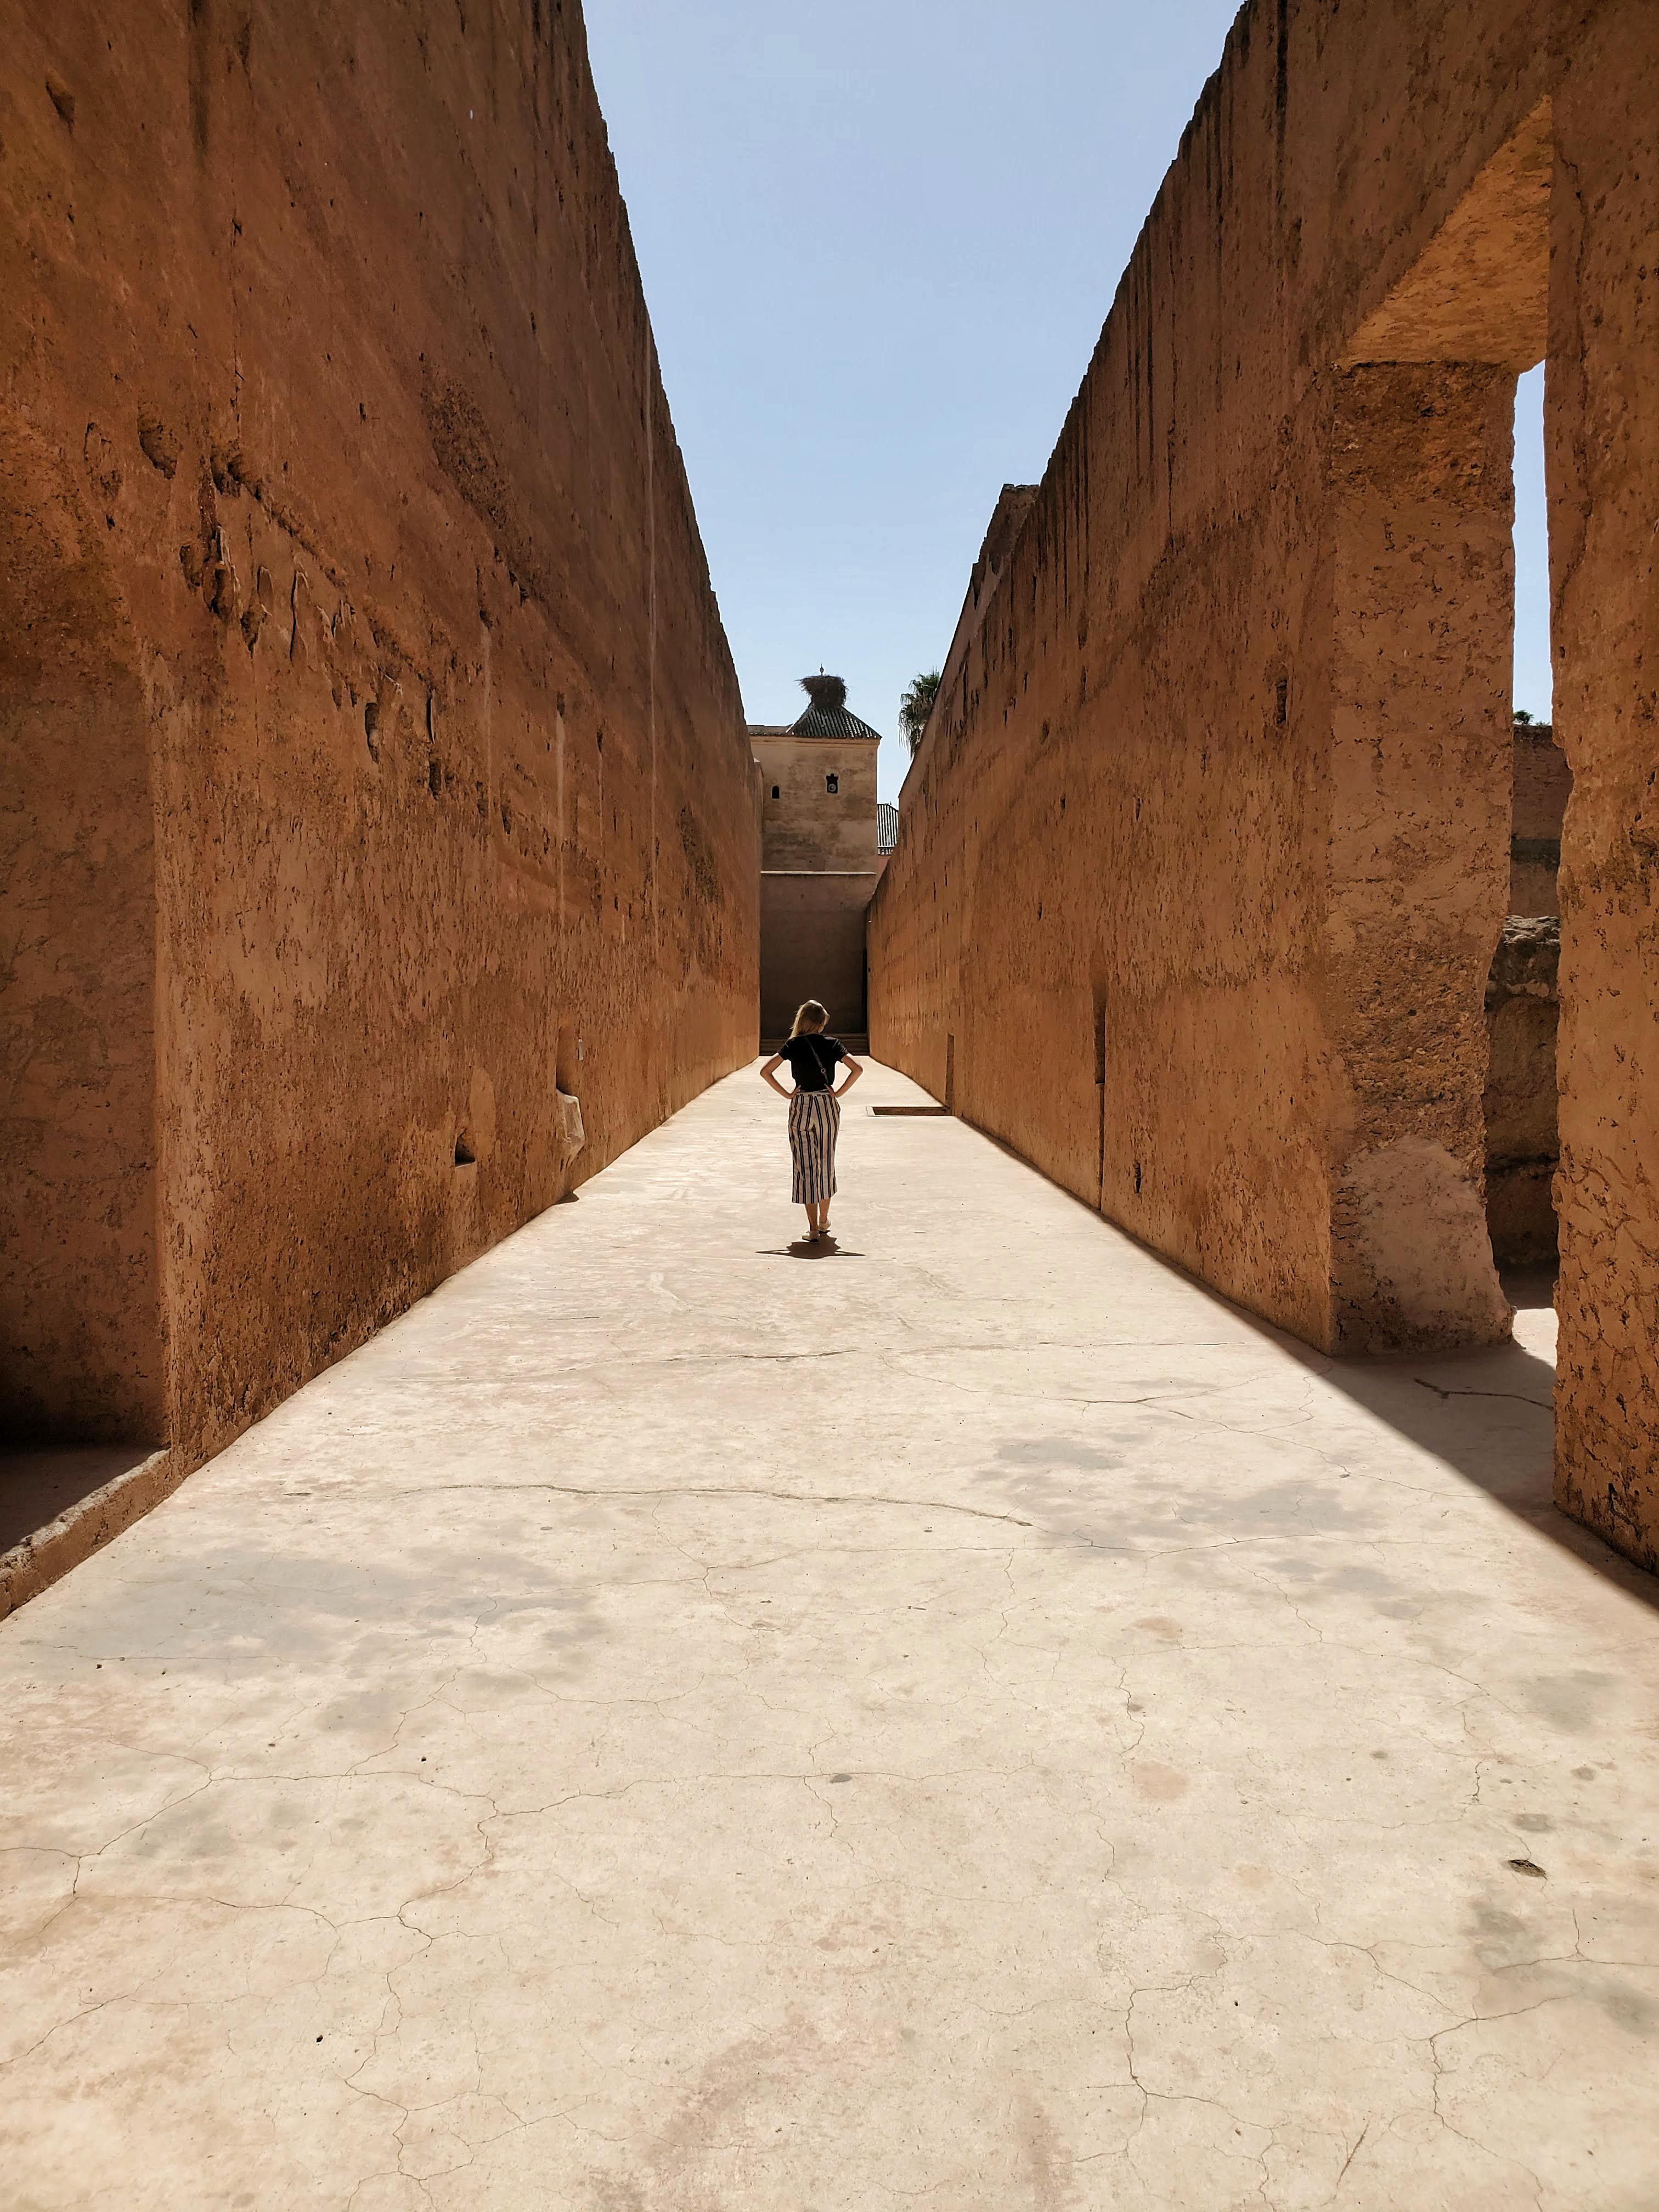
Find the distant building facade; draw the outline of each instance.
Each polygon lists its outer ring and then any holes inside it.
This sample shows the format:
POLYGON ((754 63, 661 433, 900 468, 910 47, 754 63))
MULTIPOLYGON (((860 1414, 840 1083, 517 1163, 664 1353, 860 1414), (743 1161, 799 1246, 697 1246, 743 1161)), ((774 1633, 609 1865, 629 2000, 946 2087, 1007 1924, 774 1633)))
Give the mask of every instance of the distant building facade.
POLYGON ((823 1002, 837 1035, 861 1039, 866 1030, 865 915, 887 855, 879 847, 877 763, 881 734, 848 709, 844 681, 823 674, 803 680, 811 704, 788 726, 748 726, 751 748, 762 774, 761 1036, 764 1045, 787 1036, 798 1005, 810 997, 823 1002))

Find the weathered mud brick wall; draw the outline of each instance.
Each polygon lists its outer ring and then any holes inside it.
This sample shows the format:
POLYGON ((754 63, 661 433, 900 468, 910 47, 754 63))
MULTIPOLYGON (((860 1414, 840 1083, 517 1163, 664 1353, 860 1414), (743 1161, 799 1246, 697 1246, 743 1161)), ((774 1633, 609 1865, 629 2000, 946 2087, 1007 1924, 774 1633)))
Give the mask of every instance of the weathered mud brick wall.
POLYGON ((6 935, 4 1419, 46 1437, 155 1439, 192 1464, 409 1302, 605 1163, 756 1046, 757 799, 734 674, 711 591, 575 6, 554 0, 282 9, 271 0, 207 0, 125 12, 68 0, 12 23, 0 70, 0 658, 6 935), (568 1146, 558 1085, 579 1096, 586 1145, 568 1146))
POLYGON ((1127 1228, 1270 1319, 1335 1352, 1482 1343, 1508 1329, 1484 1221, 1485 982, 1509 900, 1513 384, 1548 351, 1559 738, 1577 779, 1562 863, 1567 1077, 1560 1495, 1638 1558, 1654 1559, 1659 1424, 1653 893, 1654 544, 1659 459, 1650 259, 1659 164, 1644 161, 1659 16, 1629 0, 1569 8, 1530 0, 1407 0, 1384 9, 1259 0, 1242 10, 1139 240, 1033 506, 906 782, 898 845, 870 915, 872 1046, 956 1105, 1127 1228), (1613 1029, 1597 1029, 1608 988, 1621 991, 1613 1029))
POLYGON ((1561 837, 1571 781, 1570 769, 1548 724, 1517 723, 1515 729, 1511 821, 1510 911, 1514 916, 1559 914, 1559 879, 1561 837))
POLYGON ((1659 1568, 1659 166, 1653 139, 1659 107, 1659 15, 1633 1, 1571 13, 1574 35, 1556 100, 1557 182, 1553 217, 1547 447, 1554 611, 1555 733, 1573 774, 1561 855, 1561 1165, 1555 1182, 1560 1244, 1557 1500, 1650 1569, 1659 1568))
POLYGON ((1553 1185, 1559 1161, 1558 1091, 1559 848, 1571 776, 1549 725, 1517 722, 1514 732, 1509 912, 1486 982, 1488 1066, 1483 1106, 1486 1133, 1487 1223, 1495 1259, 1499 1266, 1534 1266, 1554 1261, 1558 1249, 1553 1185))
POLYGON ((1559 1022, 1559 921, 1554 915, 1508 916, 1487 979, 1486 1002, 1489 1055, 1484 1099, 1487 1223, 1494 1257, 1499 1267, 1530 1267, 1553 1262, 1558 1255, 1553 1184, 1559 1161, 1557 1059, 1559 1022))

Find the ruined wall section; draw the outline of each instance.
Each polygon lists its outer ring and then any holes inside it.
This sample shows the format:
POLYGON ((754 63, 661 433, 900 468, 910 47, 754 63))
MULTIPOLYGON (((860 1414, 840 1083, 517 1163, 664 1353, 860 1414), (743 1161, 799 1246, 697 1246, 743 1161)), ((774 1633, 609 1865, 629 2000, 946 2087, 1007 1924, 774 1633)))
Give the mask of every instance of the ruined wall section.
POLYGON ((1560 843, 1571 783, 1571 771, 1549 724, 1516 724, 1515 731, 1511 822, 1510 913, 1518 915, 1559 915, 1560 843))
MULTIPOLYGON (((872 1048, 941 1096, 952 1055, 957 1107, 1087 1200, 1237 1298, 1321 1344, 1387 1341, 1389 1298, 1337 1294, 1344 1175, 1356 1158, 1406 1145, 1402 1176, 1413 1204, 1450 1200, 1481 1242, 1479 1118, 1484 975, 1503 911, 1508 690, 1486 699, 1483 647, 1450 668, 1452 746, 1427 727, 1364 729, 1388 702, 1340 698, 1339 638, 1355 653, 1339 550, 1345 488, 1331 464, 1353 395, 1345 355, 1549 88, 1548 9, 1477 1, 1339 12, 1311 0, 1261 0, 1242 11, 1127 269, 1088 372, 953 693, 941 700, 907 783, 898 845, 871 912, 872 1048), (1352 746, 1385 752, 1389 792, 1430 775, 1472 809, 1467 891, 1436 851, 1457 829, 1453 800, 1413 831, 1425 875, 1438 868, 1445 929, 1457 944, 1455 1018, 1464 1096, 1443 1129, 1428 1084, 1390 1096, 1365 1064, 1342 900, 1346 847, 1395 834, 1333 749, 1343 712, 1352 746)), ((1486 431, 1502 395, 1476 376, 1465 397, 1481 437, 1486 574, 1463 588, 1496 592, 1491 620, 1502 632, 1507 459, 1486 431)), ((1479 1334, 1503 1325, 1490 1261, 1457 1294, 1479 1334)), ((1348 523, 1350 576, 1369 522, 1348 523)))
MULTIPOLYGON (((167 1437, 191 1463, 755 1049, 759 793, 574 6, 549 0, 294 11, 213 0, 141 21, 69 1, 15 33, 0 93, 5 429, 69 514, 97 580, 103 644, 134 684, 154 809, 154 1140, 167 1437), (557 1069, 580 1088, 587 1145, 568 1153, 554 1092, 557 1069)), ((28 561, 29 501, 0 519, 5 557, 28 561)), ((36 710, 25 672, 7 702, 36 710)))
POLYGON ((1557 1227, 1551 1189, 1559 1161, 1557 1057, 1559 1020, 1559 921, 1556 916, 1511 915, 1507 920, 1490 970, 1486 999, 1489 1051, 1485 1096, 1487 1222, 1494 1258, 1501 1267, 1527 1267, 1553 1264, 1557 1257, 1557 1227))

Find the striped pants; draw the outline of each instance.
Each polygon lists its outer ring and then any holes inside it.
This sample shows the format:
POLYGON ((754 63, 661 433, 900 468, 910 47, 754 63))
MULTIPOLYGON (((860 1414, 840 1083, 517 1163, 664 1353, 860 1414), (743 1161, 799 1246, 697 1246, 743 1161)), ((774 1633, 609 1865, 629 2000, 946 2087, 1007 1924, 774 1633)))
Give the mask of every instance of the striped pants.
POLYGON ((835 1154, 840 1120, 839 1103, 830 1091, 797 1091, 792 1095, 789 1104, 788 1131, 793 1170, 793 1199, 799 1205, 826 1203, 836 1193, 835 1154))

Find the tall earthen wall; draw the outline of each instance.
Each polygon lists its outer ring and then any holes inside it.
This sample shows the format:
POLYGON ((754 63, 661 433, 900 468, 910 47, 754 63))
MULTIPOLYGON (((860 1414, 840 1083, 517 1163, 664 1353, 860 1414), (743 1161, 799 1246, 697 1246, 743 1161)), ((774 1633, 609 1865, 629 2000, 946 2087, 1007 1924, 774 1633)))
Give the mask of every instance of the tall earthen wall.
POLYGON ((1570 12, 1572 42, 1555 104, 1558 154, 1551 275, 1547 457, 1553 592, 1554 731, 1573 775, 1561 852, 1559 1249, 1557 1499, 1649 1568, 1659 1568, 1659 15, 1637 0, 1570 12))
POLYGON ((7 1033, 0 1413, 14 1431, 166 1441, 186 1467, 754 1051, 759 801, 734 674, 710 586, 574 0, 288 9, 256 0, 112 10, 65 0, 13 22, 0 70, 0 673, 7 1033), (555 1079, 579 1093, 586 1145, 568 1150, 555 1079))
POLYGON ((1519 916, 1559 914, 1559 878, 1561 838, 1571 781, 1570 769, 1548 724, 1517 724, 1515 732, 1511 817, 1510 913, 1519 916))
POLYGON ((1659 17, 1636 0, 1404 0, 1384 9, 1255 0, 1242 10, 1142 234, 1042 484, 958 675, 937 705, 902 800, 900 840, 870 915, 872 1047, 956 1105, 1091 1203, 1268 1319, 1338 1352, 1486 1342, 1508 1327, 1483 1221, 1484 985, 1509 899, 1513 381, 1547 350, 1558 729, 1577 781, 1562 860, 1565 1078, 1560 1496, 1649 1565, 1659 1543, 1659 1279, 1652 797, 1658 354, 1646 259, 1659 213, 1650 133, 1659 17))

